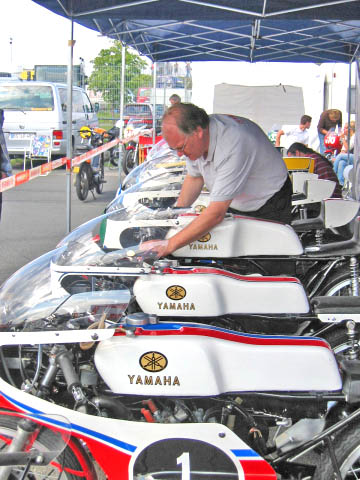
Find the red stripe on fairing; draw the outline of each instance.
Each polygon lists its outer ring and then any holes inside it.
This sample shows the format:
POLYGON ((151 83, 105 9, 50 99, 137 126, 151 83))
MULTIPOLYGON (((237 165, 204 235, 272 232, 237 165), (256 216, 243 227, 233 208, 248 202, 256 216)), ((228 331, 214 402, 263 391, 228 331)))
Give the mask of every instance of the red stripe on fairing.
MULTIPOLYGON (((176 330, 170 329, 166 330, 162 328, 158 330, 154 329, 144 329, 141 327, 136 328, 135 335, 144 336, 168 336, 172 335, 185 336, 202 336, 214 338, 252 345, 283 346, 283 345, 294 346, 314 346, 323 347, 331 350, 331 348, 327 342, 319 338, 293 337, 255 336, 251 336, 205 328, 201 326, 199 327, 191 327, 183 326, 176 330)), ((125 335, 125 333, 119 331, 113 336, 118 336, 125 335)))
POLYGON ((131 456, 113 448, 105 445, 98 441, 90 438, 84 437, 84 439, 92 454, 105 473, 108 479, 125 480, 129 480, 129 465, 131 458, 131 456))
POLYGON ((245 480, 276 480, 277 477, 275 472, 271 466, 267 462, 263 460, 240 460, 241 465, 244 471, 245 480))
POLYGON ((250 282, 282 282, 301 283, 298 278, 292 277, 279 277, 265 276, 253 277, 240 275, 235 273, 220 269, 211 267, 190 267, 186 270, 169 268, 164 268, 161 273, 168 274, 180 275, 191 274, 211 274, 224 276, 238 280, 250 282))

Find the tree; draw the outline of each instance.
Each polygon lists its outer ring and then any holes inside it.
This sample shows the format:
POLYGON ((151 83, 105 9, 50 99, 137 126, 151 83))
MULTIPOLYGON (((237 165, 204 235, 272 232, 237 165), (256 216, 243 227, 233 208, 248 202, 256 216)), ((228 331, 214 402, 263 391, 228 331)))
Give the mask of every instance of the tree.
MULTIPOLYGON (((122 47, 121 42, 114 41, 114 45, 108 49, 102 49, 97 57, 92 61, 94 68, 89 80, 89 88, 97 92, 101 92, 105 102, 111 104, 112 108, 116 108, 120 105, 121 83, 122 47)), ((125 102, 129 102, 134 101, 134 97, 139 86, 147 86, 151 85, 151 75, 144 73, 147 66, 146 61, 142 59, 138 54, 132 53, 126 47, 125 52, 125 102)))

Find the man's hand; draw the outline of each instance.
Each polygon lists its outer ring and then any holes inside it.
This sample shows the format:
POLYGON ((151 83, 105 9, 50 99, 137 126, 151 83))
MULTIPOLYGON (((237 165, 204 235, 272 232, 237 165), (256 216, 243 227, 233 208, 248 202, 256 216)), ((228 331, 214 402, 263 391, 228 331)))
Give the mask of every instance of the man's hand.
POLYGON ((216 202, 211 202, 208 207, 187 226, 172 237, 167 240, 152 240, 147 242, 143 242, 139 247, 143 250, 147 250, 156 251, 158 258, 167 256, 176 250, 200 238, 223 220, 227 210, 232 200, 226 200, 228 201, 216 202))
POLYGON ((164 257, 170 254, 169 247, 169 241, 167 240, 148 240, 150 241, 142 242, 138 248, 142 251, 147 251, 156 252, 157 258, 164 257))

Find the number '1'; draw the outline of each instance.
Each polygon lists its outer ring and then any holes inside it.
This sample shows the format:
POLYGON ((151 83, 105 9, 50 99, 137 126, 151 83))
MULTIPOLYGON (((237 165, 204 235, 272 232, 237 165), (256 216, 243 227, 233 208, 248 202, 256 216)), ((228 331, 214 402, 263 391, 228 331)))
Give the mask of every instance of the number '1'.
POLYGON ((182 455, 177 458, 177 465, 181 465, 182 467, 182 471, 181 480, 191 480, 190 473, 190 457, 188 452, 183 452, 182 455))

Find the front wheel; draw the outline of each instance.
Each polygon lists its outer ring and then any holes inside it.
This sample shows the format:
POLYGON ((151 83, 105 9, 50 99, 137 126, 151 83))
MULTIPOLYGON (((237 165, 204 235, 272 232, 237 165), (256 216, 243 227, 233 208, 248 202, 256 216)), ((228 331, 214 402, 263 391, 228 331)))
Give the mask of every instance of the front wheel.
POLYGON ((78 196, 79 200, 83 201, 86 200, 89 191, 90 185, 90 174, 91 174, 89 170, 90 168, 88 164, 84 163, 80 165, 80 170, 76 177, 75 183, 77 196, 78 196))
POLYGON ((118 167, 119 157, 119 146, 112 148, 109 153, 110 157, 109 157, 111 165, 115 167, 118 167))
MULTIPOLYGON (((335 454, 339 467, 342 480, 354 480, 360 478, 360 432, 358 424, 354 424, 345 429, 336 439, 335 437, 334 446, 335 454)), ((328 449, 325 449, 321 457, 315 473, 314 480, 334 479, 337 478, 335 470, 332 463, 328 449)))
POLYGON ((126 175, 138 164, 137 155, 137 149, 132 149, 126 150, 126 151, 123 162, 123 170, 126 175))
POLYGON ((98 178, 95 184, 95 188, 97 193, 100 194, 103 192, 104 182, 104 154, 102 153, 100 157, 100 165, 98 174, 98 178))
MULTIPOLYGON (((24 471, 26 467, 22 466, 13 466, 8 477, 9 480, 19 480, 23 478, 26 480, 41 480, 50 479, 65 480, 94 479, 94 476, 86 473, 86 469, 77 458, 73 450, 68 445, 61 454, 48 465, 42 466, 31 466, 29 471, 23 476, 24 471)), ((17 428, 17 419, 12 416, 0 414, 0 453, 6 453, 7 446, 11 443, 16 434, 17 428)), ((56 449, 57 441, 54 434, 51 430, 43 429, 38 435, 32 446, 40 451, 52 451, 56 449)))

